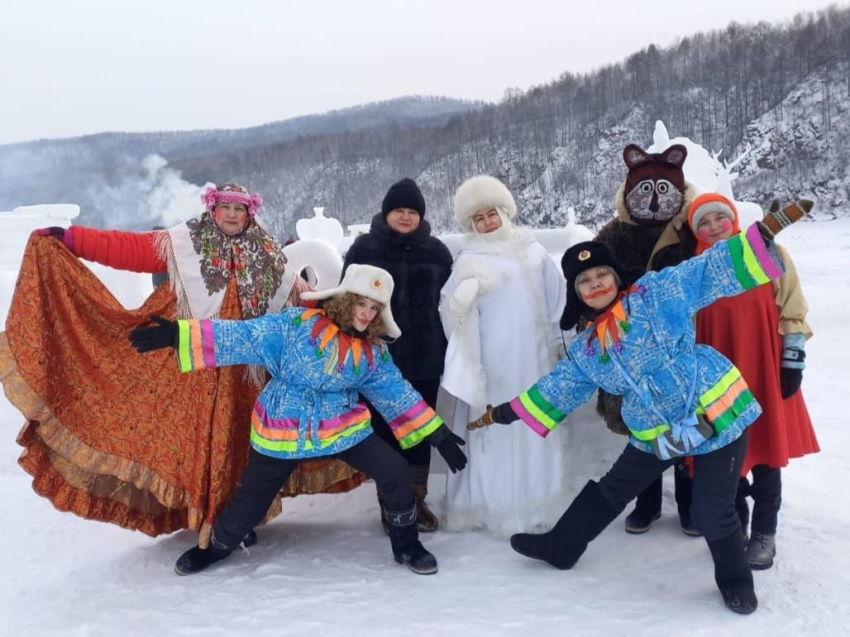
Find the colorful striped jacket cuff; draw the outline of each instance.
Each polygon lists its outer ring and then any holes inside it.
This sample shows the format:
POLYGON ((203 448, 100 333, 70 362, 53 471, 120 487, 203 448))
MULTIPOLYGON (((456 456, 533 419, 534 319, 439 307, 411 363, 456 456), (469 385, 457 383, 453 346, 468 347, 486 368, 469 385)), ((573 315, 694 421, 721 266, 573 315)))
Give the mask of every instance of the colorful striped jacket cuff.
POLYGON ((180 372, 188 372, 216 366, 213 328, 212 321, 206 320, 178 320, 178 340, 177 353, 180 372))
POLYGON ((775 248, 766 244, 756 224, 752 224, 746 232, 735 235, 728 240, 728 246, 735 274, 738 281, 745 290, 753 288, 784 275, 784 264, 775 248))
POLYGON ((541 395, 535 384, 529 389, 510 401, 510 406, 519 418, 540 436, 544 437, 566 418, 566 414, 550 403, 541 395))

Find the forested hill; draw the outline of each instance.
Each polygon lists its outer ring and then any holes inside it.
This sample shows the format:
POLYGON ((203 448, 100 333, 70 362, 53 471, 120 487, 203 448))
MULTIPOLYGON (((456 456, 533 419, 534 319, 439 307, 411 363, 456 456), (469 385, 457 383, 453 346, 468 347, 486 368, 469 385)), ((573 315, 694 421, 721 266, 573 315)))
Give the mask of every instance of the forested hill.
MULTIPOLYGON (((663 120, 672 136, 685 136, 728 159, 741 155, 747 145, 752 150, 737 167, 736 198, 764 203, 774 197, 810 196, 816 200, 820 218, 847 214, 850 186, 850 7, 833 7, 825 11, 801 15, 786 23, 730 24, 726 29, 688 36, 667 47, 651 45, 616 64, 582 75, 566 73, 551 83, 524 91, 508 88, 498 105, 456 104, 454 114, 444 111, 433 120, 384 117, 381 123, 276 140, 261 135, 239 144, 202 143, 184 132, 185 144, 166 138, 146 150, 159 153, 191 183, 235 179, 262 193, 266 201, 264 216, 278 236, 290 235, 294 220, 309 215, 312 206, 321 205, 345 223, 364 222, 377 210, 387 186, 404 175, 416 178, 428 200, 428 217, 437 230, 451 230, 451 196, 460 181, 477 173, 491 173, 505 180, 517 197, 523 222, 541 226, 564 225, 569 205, 575 207, 580 221, 594 226, 613 215, 612 198, 625 173, 620 153, 627 143, 651 144, 655 120, 663 120)), ((10 198, 47 201, 40 191, 60 199, 81 201, 80 197, 63 196, 49 185, 61 176, 61 163, 27 172, 28 152, 36 153, 34 144, 0 147, 0 169, 10 169, 10 155, 25 156, 11 186, 6 178, 0 180, 0 208, 21 203, 10 198)), ((112 226, 115 198, 110 198, 112 211, 98 207, 97 189, 88 189, 82 222, 112 226)), ((91 137, 74 140, 90 153, 96 151, 91 137)), ((140 223, 153 223, 156 212, 150 210, 140 223)), ((128 181, 113 170, 110 178, 128 181)))

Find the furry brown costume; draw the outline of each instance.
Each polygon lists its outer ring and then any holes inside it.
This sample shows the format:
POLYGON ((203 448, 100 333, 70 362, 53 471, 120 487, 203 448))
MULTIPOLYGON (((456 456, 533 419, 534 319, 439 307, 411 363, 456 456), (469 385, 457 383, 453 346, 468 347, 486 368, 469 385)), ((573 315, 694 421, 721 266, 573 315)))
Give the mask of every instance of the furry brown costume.
MULTIPOLYGON (((629 144, 622 152, 628 171, 625 181, 618 190, 615 199, 617 218, 607 223, 597 234, 596 239, 609 245, 618 261, 628 268, 639 268, 645 270, 658 270, 681 261, 693 254, 694 238, 687 225, 687 211, 696 194, 694 187, 685 181, 682 167, 687 156, 687 149, 681 145, 674 145, 659 154, 649 154, 635 144, 629 144)), ((629 435, 620 413, 622 397, 608 394, 600 390, 596 410, 613 432, 629 435)))

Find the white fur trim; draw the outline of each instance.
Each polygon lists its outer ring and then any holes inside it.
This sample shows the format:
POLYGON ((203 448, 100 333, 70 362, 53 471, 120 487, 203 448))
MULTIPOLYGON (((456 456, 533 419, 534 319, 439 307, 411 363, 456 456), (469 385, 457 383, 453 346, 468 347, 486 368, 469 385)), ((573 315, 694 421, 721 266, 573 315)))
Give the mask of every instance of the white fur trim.
POLYGON ((496 208, 510 220, 516 217, 517 210, 515 200, 506 186, 496 178, 488 175, 479 175, 464 181, 456 191, 454 199, 454 211, 456 220, 464 232, 474 232, 472 217, 479 210, 490 207, 496 208))
POLYGON ((364 264, 351 264, 346 271, 342 281, 339 286, 321 291, 303 292, 300 297, 305 300, 321 300, 347 293, 353 293, 374 300, 383 305, 381 315, 387 328, 387 335, 392 338, 397 338, 401 337, 401 332, 392 315, 390 303, 394 286, 392 276, 384 269, 364 264))

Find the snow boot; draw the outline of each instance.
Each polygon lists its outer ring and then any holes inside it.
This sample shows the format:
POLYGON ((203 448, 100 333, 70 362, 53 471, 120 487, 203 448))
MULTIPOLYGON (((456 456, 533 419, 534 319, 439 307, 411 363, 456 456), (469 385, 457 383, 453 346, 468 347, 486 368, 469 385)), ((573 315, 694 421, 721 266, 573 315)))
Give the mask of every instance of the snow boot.
POLYGON ((427 551, 422 545, 418 538, 418 532, 416 520, 417 511, 415 505, 406 511, 394 512, 390 511, 387 516, 389 535, 395 561, 406 566, 416 574, 432 574, 437 572, 438 568, 437 561, 434 555, 427 551))
POLYGON ((647 487, 637 496, 634 510, 625 518, 625 531, 632 534, 642 534, 647 532, 654 521, 658 520, 661 516, 662 492, 662 479, 660 476, 647 487))
POLYGON ((193 574, 203 570, 215 563, 229 556, 231 552, 230 550, 216 548, 211 544, 209 548, 203 549, 197 546, 187 551, 179 557, 175 565, 175 572, 181 576, 193 574))
POLYGON ((428 475, 431 468, 427 465, 410 465, 411 481, 416 504, 417 524, 419 532, 434 532, 438 529, 439 521, 435 514, 432 512, 425 501, 428 491, 428 475))
POLYGON ((247 548, 255 545, 258 541, 258 537, 256 531, 252 529, 252 530, 247 533, 244 537, 242 541, 242 545, 247 548))
POLYGON ((384 500, 382 491, 379 489, 377 489, 377 495, 379 506, 381 521, 382 528, 385 534, 385 535, 389 535, 389 528, 387 518, 388 514, 386 505, 384 500))
POLYGON ((712 540, 707 542, 715 564, 715 580, 724 600, 725 605, 734 612, 741 614, 750 614, 756 610, 758 603, 754 588, 752 572, 746 560, 740 534, 738 531, 720 540, 712 540))
POLYGON ((615 509, 604 499, 596 483, 590 480, 550 531, 542 534, 523 533, 511 535, 510 542, 513 549, 524 556, 544 561, 559 569, 565 570, 573 567, 587 548, 589 542, 597 537, 619 514, 620 510, 615 509))
POLYGON ((745 550, 746 561, 753 570, 765 570, 772 567, 776 553, 775 534, 765 534, 754 530, 745 550))

